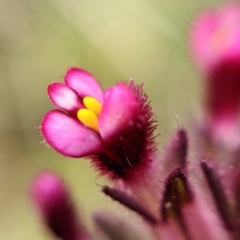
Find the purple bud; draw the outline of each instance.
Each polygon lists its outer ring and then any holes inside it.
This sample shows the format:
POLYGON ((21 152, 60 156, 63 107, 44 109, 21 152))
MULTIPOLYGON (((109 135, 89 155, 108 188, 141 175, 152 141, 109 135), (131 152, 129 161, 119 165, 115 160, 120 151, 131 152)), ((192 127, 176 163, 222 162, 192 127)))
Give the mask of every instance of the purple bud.
POLYGON ((151 224, 157 224, 158 220, 153 216, 152 215, 148 210, 137 201, 135 199, 128 195, 124 192, 123 191, 105 186, 102 190, 103 192, 114 200, 117 201, 123 205, 137 213, 141 216, 147 221, 151 224))
POLYGON ((165 185, 161 207, 161 213, 163 221, 167 222, 169 217, 170 218, 181 218, 181 210, 183 205, 191 201, 193 197, 190 189, 184 167, 175 167, 170 173, 165 181, 165 185))
POLYGON ((203 172, 208 185, 212 194, 214 201, 215 201, 218 212, 225 226, 228 230, 233 230, 233 226, 229 210, 229 206, 226 195, 224 191, 223 187, 218 175, 213 168, 208 165, 206 161, 201 161, 200 165, 203 172))
POLYGON ((166 171, 168 171, 174 166, 182 165, 186 163, 187 162, 188 146, 188 139, 186 130, 182 128, 181 128, 177 130, 171 138, 166 148, 164 156, 165 165, 166 171))
POLYGON ((74 204, 73 204, 67 188, 62 179, 53 172, 41 172, 35 179, 32 184, 31 189, 31 194, 33 201, 37 207, 39 211, 44 223, 55 235, 61 239, 66 240, 86 240, 88 239, 85 231, 80 224, 77 217, 74 204))

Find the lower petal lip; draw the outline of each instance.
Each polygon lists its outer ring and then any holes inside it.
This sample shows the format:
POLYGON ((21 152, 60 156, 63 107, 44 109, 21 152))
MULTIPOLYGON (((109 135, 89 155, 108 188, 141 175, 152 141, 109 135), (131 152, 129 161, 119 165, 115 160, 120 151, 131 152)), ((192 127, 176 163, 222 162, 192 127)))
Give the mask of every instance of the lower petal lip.
POLYGON ((102 145, 101 140, 99 134, 81 124, 79 121, 69 116, 63 112, 59 110, 52 110, 46 114, 42 122, 41 130, 47 142, 57 151, 66 156, 73 157, 82 157, 93 154, 102 150, 102 145))

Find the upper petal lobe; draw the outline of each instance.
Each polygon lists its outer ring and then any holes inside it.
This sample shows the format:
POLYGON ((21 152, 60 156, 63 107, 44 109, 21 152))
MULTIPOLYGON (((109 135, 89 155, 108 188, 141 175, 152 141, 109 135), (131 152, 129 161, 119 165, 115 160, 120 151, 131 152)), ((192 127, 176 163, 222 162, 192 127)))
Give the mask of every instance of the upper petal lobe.
POLYGON ((98 82, 91 74, 86 71, 82 69, 76 68, 70 68, 67 72, 65 76, 65 81, 68 86, 76 91, 79 95, 81 98, 88 96, 92 97, 96 99, 101 103, 102 103, 103 99, 103 93, 101 87, 98 82))
POLYGON ((64 110, 65 111, 72 113, 76 113, 78 109, 82 108, 83 106, 83 104, 81 103, 79 98, 76 92, 69 87, 65 84, 59 83, 54 83, 48 86, 48 93, 51 100, 56 106, 64 110))

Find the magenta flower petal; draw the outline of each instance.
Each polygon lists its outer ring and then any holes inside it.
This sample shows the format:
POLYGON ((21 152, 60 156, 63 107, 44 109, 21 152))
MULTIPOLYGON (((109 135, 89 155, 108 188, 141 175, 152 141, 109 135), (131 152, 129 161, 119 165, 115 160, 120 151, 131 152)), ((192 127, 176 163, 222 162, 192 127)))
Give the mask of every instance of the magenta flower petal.
POLYGON ((127 127, 132 124, 133 117, 136 115, 140 107, 136 97, 127 85, 120 83, 115 87, 111 87, 105 92, 104 97, 104 102, 102 111, 99 117, 99 130, 102 137, 105 140, 114 135, 120 132, 127 127))
POLYGON ((97 152, 101 150, 101 142, 98 134, 90 129, 84 126, 77 120, 67 115, 59 110, 52 110, 46 114, 43 120, 42 125, 42 132, 47 142, 56 150, 64 155, 72 157, 81 157, 89 155, 97 152))
POLYGON ((80 101, 78 96, 77 93, 65 84, 59 83, 54 83, 48 86, 48 93, 51 100, 56 106, 68 112, 72 112, 73 113, 77 112, 77 110, 83 107, 83 105, 80 101))
POLYGON ((78 93, 80 97, 84 97, 89 96, 93 97, 102 103, 103 99, 103 92, 98 82, 91 74, 86 71, 82 69, 76 68, 70 68, 67 72, 65 76, 65 81, 67 85, 73 89, 78 93))

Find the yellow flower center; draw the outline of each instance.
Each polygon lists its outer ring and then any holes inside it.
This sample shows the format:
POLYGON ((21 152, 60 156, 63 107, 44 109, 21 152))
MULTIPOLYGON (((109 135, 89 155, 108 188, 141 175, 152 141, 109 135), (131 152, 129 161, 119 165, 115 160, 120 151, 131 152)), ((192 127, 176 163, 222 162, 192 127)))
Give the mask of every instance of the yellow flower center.
POLYGON ((84 97, 83 101, 85 108, 79 109, 77 113, 77 117, 83 124, 96 131, 99 132, 98 123, 98 117, 101 112, 102 108, 102 104, 95 99, 95 98, 87 96, 88 97, 84 97))

